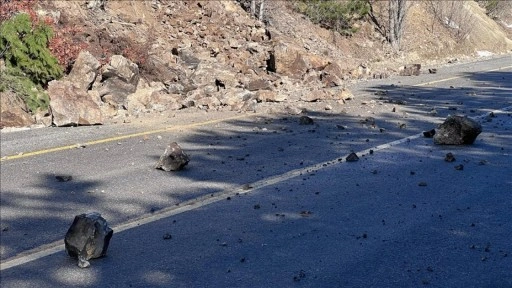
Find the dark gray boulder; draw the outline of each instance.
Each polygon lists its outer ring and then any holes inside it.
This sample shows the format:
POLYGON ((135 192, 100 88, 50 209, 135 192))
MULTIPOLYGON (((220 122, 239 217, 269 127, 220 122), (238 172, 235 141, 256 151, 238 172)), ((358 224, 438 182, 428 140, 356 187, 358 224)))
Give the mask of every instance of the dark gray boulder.
POLYGON ((472 144, 480 133, 482 132, 482 128, 481 124, 474 120, 464 116, 449 116, 436 130, 435 134, 433 137, 434 143, 440 145, 455 145, 472 144))
POLYGON ((183 169, 190 161, 189 157, 181 148, 176 142, 171 142, 167 147, 163 154, 155 166, 156 169, 161 169, 165 171, 178 171, 183 169))
POLYGON ((299 119, 299 124, 302 125, 312 125, 314 124, 314 120, 311 117, 307 116, 301 116, 299 119))
POLYGON ((71 257, 78 258, 78 266, 82 268, 90 267, 88 260, 105 256, 109 245, 110 240, 113 234, 113 230, 109 227, 106 220, 102 217, 100 213, 92 212, 93 213, 81 214, 76 216, 71 226, 67 232, 65 238, 65 247, 66 251, 71 257))

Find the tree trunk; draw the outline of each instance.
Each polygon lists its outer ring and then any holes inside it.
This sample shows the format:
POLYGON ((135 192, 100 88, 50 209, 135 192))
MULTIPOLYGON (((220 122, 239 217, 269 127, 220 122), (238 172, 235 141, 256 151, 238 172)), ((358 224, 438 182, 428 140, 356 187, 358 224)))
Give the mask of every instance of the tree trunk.
POLYGON ((256 0, 251 0, 251 4, 250 9, 251 9, 250 11, 251 15, 255 16, 256 14, 256 0))
POLYGON ((259 15, 258 19, 261 21, 263 20, 264 2, 266 0, 260 0, 259 15))
POLYGON ((401 47, 401 41, 403 33, 404 25, 404 21, 407 10, 407 0, 389 0, 389 31, 388 40, 395 51, 399 51, 401 47))

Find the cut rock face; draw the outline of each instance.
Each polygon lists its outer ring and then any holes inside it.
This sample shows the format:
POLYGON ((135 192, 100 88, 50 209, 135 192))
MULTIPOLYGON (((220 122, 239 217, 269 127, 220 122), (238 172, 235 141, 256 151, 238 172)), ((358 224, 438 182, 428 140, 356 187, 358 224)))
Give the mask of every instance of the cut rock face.
POLYGON ((76 215, 75 218, 65 237, 65 247, 66 251, 71 257, 78 258, 78 266, 85 269, 91 265, 88 260, 105 256, 107 251, 110 240, 113 234, 113 230, 108 225, 106 220, 98 212, 76 215))
POLYGON ((449 116, 438 128, 433 138, 435 144, 442 145, 455 145, 472 144, 480 133, 482 132, 482 128, 481 124, 474 120, 467 117, 461 116, 449 116))
POLYGON ((161 169, 165 171, 178 171, 183 169, 187 165, 190 160, 188 155, 184 153, 180 146, 176 142, 172 142, 172 143, 168 145, 166 149, 155 166, 156 169, 161 169))

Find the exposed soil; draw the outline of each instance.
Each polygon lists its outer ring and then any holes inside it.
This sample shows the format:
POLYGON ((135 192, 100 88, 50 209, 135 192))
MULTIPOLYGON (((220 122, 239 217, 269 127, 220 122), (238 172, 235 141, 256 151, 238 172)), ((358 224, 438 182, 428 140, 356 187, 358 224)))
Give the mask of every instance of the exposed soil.
MULTIPOLYGON (((278 35, 292 41, 297 48, 339 64, 347 76, 344 80, 348 82, 377 77, 385 77, 397 73, 404 64, 420 63, 425 67, 436 67, 450 62, 470 60, 479 57, 512 52, 512 5, 507 6, 511 13, 500 13, 501 17, 490 19, 475 1, 462 1, 460 22, 457 29, 444 27, 429 11, 426 2, 412 1, 407 16, 401 51, 394 51, 384 37, 367 18, 357 23, 358 31, 352 36, 346 37, 315 25, 306 17, 294 11, 290 1, 266 1, 265 17, 262 22, 249 15, 237 1, 53 1, 41 2, 39 12, 53 16, 60 27, 77 26, 83 28, 78 37, 87 44, 87 50, 103 63, 108 62, 111 55, 121 54, 138 64, 144 80, 148 83, 155 81, 162 82, 187 76, 163 67, 169 67, 177 61, 177 51, 184 48, 190 49, 199 57, 210 57, 211 53, 215 54, 220 65, 238 69, 237 65, 257 65, 246 60, 247 51, 226 52, 222 50, 231 38, 243 43, 242 32, 260 37, 259 30, 264 29, 267 34, 278 35)), ((381 18, 386 20, 385 1, 377 2, 375 8, 381 18)), ((267 68, 261 67, 249 67, 253 77, 258 76, 263 77, 267 68)), ((251 39, 269 50, 273 49, 271 40, 261 39, 251 39)), ((319 105, 314 103, 289 103, 293 105, 319 105)), ((330 107, 335 110, 341 109, 341 102, 330 107)), ((115 119, 109 122, 118 122, 123 120, 115 119)), ((261 106, 272 106, 265 103, 261 106)))

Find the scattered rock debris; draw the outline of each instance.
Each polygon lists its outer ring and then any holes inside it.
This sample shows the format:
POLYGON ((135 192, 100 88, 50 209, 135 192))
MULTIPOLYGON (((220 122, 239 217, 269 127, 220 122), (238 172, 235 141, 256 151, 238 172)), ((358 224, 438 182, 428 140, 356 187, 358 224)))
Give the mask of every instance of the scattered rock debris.
POLYGON ((435 130, 436 129, 431 129, 433 130, 425 131, 423 132, 423 136, 426 138, 430 138, 434 137, 435 133, 436 133, 435 130))
POLYGON ((299 119, 299 124, 302 125, 312 125, 314 124, 314 120, 311 117, 307 116, 301 116, 299 119))
POLYGON ((371 117, 369 117, 365 118, 366 119, 359 121, 363 124, 366 124, 372 126, 372 127, 376 127, 376 123, 375 118, 371 117))
POLYGON ((349 162, 354 162, 359 160, 359 158, 356 153, 353 152, 351 153, 346 157, 346 161, 349 162))
POLYGON ((444 161, 449 162, 454 162, 456 160, 454 156, 451 152, 450 152, 446 154, 444 160, 444 161))
POLYGON ((300 270, 293 278, 293 281, 298 282, 305 278, 306 276, 306 274, 304 270, 300 270))
POLYGON ((304 210, 300 212, 300 215, 303 217, 308 217, 312 215, 314 213, 308 210, 304 210))
POLYGON ((421 72, 421 64, 408 64, 410 65, 406 65, 400 68, 399 75, 402 76, 419 76, 421 72))
POLYGON ((58 182, 67 182, 72 180, 72 176, 70 175, 59 175, 55 176, 55 177, 58 182))

